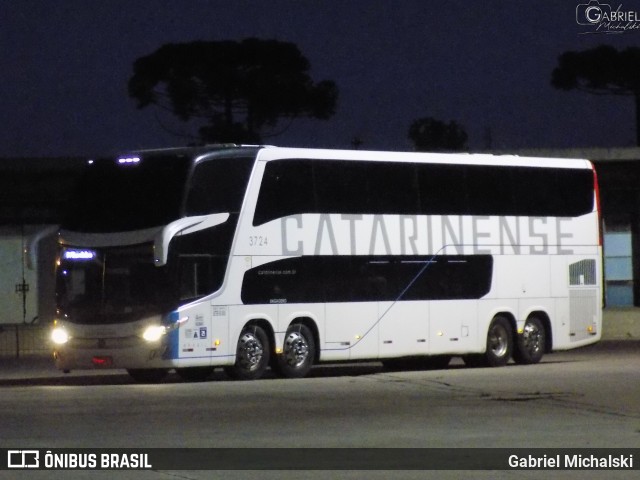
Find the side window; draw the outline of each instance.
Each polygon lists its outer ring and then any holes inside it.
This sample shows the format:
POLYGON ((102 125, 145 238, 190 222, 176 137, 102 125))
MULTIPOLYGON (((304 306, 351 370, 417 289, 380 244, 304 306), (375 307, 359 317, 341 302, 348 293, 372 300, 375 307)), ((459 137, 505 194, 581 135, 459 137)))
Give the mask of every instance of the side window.
POLYGON ((479 215, 518 216, 548 216, 569 217, 582 215, 591 212, 593 207, 593 173, 587 169, 574 169, 440 164, 422 164, 417 166, 421 205, 421 213, 429 215, 479 215))
POLYGON ((518 215, 518 206, 515 202, 513 194, 514 186, 513 169, 494 166, 465 166, 466 175, 465 190, 467 206, 465 210, 470 211, 475 215, 518 215))
POLYGON ((305 256, 279 260, 246 271, 243 278, 241 297, 244 304, 323 302, 355 302, 409 300, 476 299, 486 295, 491 287, 493 267, 492 255, 463 256, 413 257, 327 256, 305 256))
POLYGON ((588 169, 564 169, 558 168, 548 169, 527 167, 504 169, 512 172, 511 182, 514 200, 514 208, 512 215, 572 217, 583 215, 593 210, 594 195, 593 172, 588 169))
POLYGON ((421 164, 417 166, 421 205, 420 210, 422 214, 431 215, 463 215, 468 209, 467 190, 467 175, 466 166, 462 165, 434 164, 421 164))
POLYGON ((593 175, 590 169, 572 169, 452 164, 323 160, 284 160, 268 162, 260 191, 253 225, 259 225, 280 217, 305 213, 440 215, 556 216, 563 217, 579 216, 591 212, 593 207, 593 175))
POLYGON ((558 169, 556 179, 556 184, 554 190, 556 197, 557 203, 563 210, 563 216, 578 216, 592 211, 594 203, 594 182, 593 171, 586 169, 576 170, 562 169, 558 169))
MULTIPOLYGON (((220 263, 220 258, 213 255, 182 254, 178 256, 179 265, 178 265, 180 277, 179 282, 181 301, 199 298, 213 292, 217 289, 215 283, 215 276, 221 277, 224 272, 220 272, 221 268, 215 263, 220 263)), ((222 271, 224 269, 224 265, 222 265, 222 271)))
POLYGON ((296 214, 307 213, 380 214, 419 214, 420 204, 417 173, 415 164, 400 162, 371 162, 328 160, 283 160, 268 162, 259 194, 253 225, 259 225, 274 219, 296 214))
POLYGON ((366 213, 369 209, 368 171, 360 163, 339 161, 318 161, 313 163, 313 187, 316 193, 318 213, 342 213, 349 214, 366 213))
POLYGON ((369 179, 369 190, 372 209, 375 213, 384 214, 398 214, 415 215, 420 213, 420 203, 419 190, 417 186, 417 173, 415 164, 400 162, 385 162, 376 165, 369 179))
POLYGON ((316 213, 316 204, 314 196, 312 164, 311 160, 284 160, 269 162, 266 166, 259 194, 253 221, 254 226, 263 224, 275 219, 299 213, 316 213))
POLYGON ((405 214, 414 215, 419 213, 419 196, 417 186, 416 168, 414 164, 399 162, 373 162, 319 161, 314 163, 314 184, 317 196, 317 210, 321 213, 374 214, 405 214))
POLYGON ((180 293, 180 300, 192 300, 213 293, 221 287, 225 274, 234 233, 238 218, 238 214, 232 214, 228 221, 221 225, 185 235, 179 235, 173 238, 170 244, 169 268, 174 271, 179 282, 178 289, 180 293))
POLYGON ((205 160, 197 164, 191 177, 185 208, 187 216, 203 215, 215 213, 238 213, 241 207, 254 160, 253 158, 214 158, 209 160, 205 160))

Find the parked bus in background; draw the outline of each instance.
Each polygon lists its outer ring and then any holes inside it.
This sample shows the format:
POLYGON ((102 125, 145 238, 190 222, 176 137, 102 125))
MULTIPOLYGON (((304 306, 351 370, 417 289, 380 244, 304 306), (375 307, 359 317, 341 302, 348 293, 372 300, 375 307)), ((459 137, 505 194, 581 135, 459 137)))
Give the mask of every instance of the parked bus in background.
POLYGON ((185 379, 200 379, 221 366, 233 378, 259 379, 268 367, 284 377, 304 377, 315 363, 377 359, 390 367, 445 367, 453 355, 472 365, 503 366, 512 358, 520 364, 539 363, 544 353, 588 345, 601 339, 602 255, 596 175, 590 161, 507 156, 354 151, 223 145, 219 146, 141 151, 89 161, 60 232, 56 290, 58 313, 52 335, 59 369, 124 368, 137 380, 159 380, 172 368, 185 379))

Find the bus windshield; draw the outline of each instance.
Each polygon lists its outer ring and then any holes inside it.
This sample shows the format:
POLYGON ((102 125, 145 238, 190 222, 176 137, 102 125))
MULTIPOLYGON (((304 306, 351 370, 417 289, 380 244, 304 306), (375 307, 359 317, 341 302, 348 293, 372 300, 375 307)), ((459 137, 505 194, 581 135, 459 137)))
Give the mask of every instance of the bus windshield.
POLYGON ((59 312, 76 323, 89 324, 121 323, 160 314, 175 306, 175 295, 167 269, 154 267, 152 244, 125 247, 93 249, 81 249, 65 248, 61 250, 60 264, 57 270, 57 301, 59 312))

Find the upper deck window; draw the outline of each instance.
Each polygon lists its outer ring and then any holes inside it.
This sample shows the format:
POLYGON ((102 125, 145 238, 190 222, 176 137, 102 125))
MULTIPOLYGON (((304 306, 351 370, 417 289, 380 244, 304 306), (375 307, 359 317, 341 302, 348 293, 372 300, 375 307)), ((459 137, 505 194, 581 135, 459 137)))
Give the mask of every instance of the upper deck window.
POLYGON ((550 168, 456 164, 438 164, 422 163, 291 159, 270 161, 266 167, 253 222, 256 226, 281 217, 305 213, 341 214, 455 215, 538 216, 575 217, 594 211, 593 174, 591 169, 550 168))

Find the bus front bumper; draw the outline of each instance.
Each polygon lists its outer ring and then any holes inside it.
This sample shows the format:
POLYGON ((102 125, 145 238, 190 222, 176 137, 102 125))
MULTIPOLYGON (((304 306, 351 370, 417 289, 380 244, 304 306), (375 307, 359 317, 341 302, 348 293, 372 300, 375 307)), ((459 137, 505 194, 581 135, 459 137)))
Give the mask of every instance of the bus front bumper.
POLYGON ((78 348, 70 345, 56 346, 53 352, 55 363, 58 369, 66 371, 80 369, 143 369, 172 368, 173 362, 165 358, 166 345, 141 343, 139 345, 120 348, 78 348))

